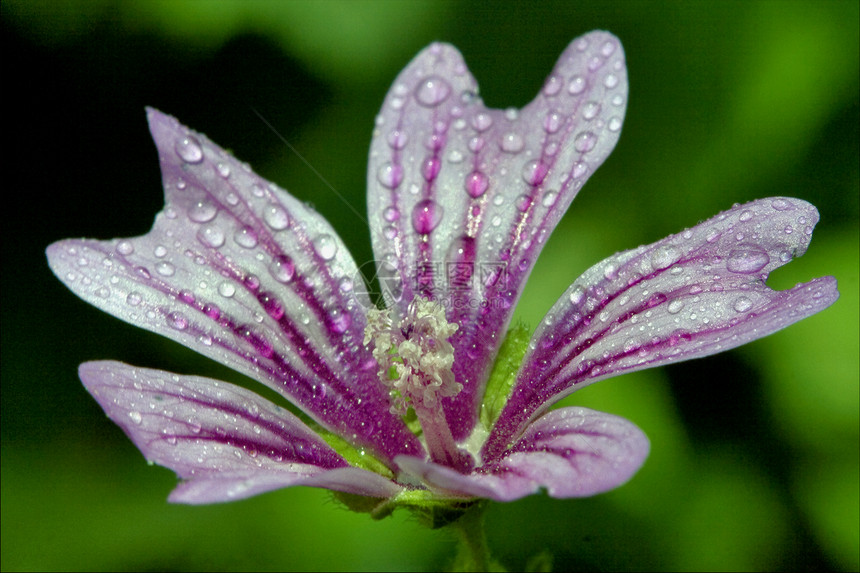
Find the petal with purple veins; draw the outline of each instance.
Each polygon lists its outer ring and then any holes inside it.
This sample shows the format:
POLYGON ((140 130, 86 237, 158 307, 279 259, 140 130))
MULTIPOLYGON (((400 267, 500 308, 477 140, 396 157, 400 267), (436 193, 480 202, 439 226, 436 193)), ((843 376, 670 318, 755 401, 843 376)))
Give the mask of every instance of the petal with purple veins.
POLYGON ((292 485, 309 485, 375 497, 389 497, 401 490, 396 484, 376 473, 352 467, 314 432, 291 413, 247 390, 227 383, 195 376, 181 376, 157 370, 138 368, 116 362, 106 361, 83 363, 78 371, 86 388, 96 399, 111 419, 121 427, 149 461, 172 469, 184 480, 170 496, 171 501, 196 504, 229 501, 292 485))
POLYGON ((498 459, 491 462, 469 475, 461 474, 446 467, 403 456, 397 458, 398 465, 421 479, 435 489, 449 495, 482 497, 503 501, 509 501, 532 494, 543 488, 551 497, 562 498, 591 496, 617 487, 628 481, 642 465, 648 454, 650 446, 647 438, 641 430, 623 418, 579 407, 570 407, 548 412, 529 426, 519 440, 498 459))
POLYGON ((774 291, 765 284, 768 274, 806 251, 818 214, 813 206, 799 199, 769 198, 737 206, 697 226, 647 246, 614 255, 586 271, 555 304, 536 331, 510 397, 484 447, 485 459, 499 456, 531 420, 556 401, 589 383, 623 373, 717 353, 763 337, 824 309, 839 297, 834 277, 823 277, 784 291, 774 291))
POLYGON ((465 388, 458 397, 444 400, 448 421, 457 440, 466 437, 473 426, 485 380, 527 276, 544 243, 583 184, 610 153, 619 137, 627 100, 627 80, 624 55, 620 42, 608 32, 592 32, 570 43, 536 98, 522 110, 488 110, 477 95, 478 86, 455 47, 436 43, 419 54, 395 80, 378 117, 370 152, 368 205, 374 250, 385 300, 403 313, 415 296, 433 297, 448 306, 448 319, 461 327, 452 341, 456 348, 455 375, 465 388))
POLYGON ((148 115, 162 170, 166 204, 147 236, 112 241, 66 240, 48 247, 48 259, 54 273, 81 298, 124 320, 176 340, 272 387, 325 427, 388 459, 399 453, 420 454, 422 447, 401 421, 390 414, 387 396, 376 380, 376 362, 363 344, 364 309, 370 304, 362 289, 353 287, 359 276, 355 263, 332 228, 324 219, 285 191, 264 180, 204 136, 187 129, 171 117, 150 109, 148 115))

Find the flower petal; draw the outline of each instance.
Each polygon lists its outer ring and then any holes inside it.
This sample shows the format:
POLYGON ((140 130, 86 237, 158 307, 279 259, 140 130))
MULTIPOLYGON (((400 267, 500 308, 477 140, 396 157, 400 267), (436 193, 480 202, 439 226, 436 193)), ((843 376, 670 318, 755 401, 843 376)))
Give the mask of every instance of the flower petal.
POLYGON ((765 284, 768 274, 806 251, 818 214, 813 206, 799 199, 770 198, 739 205, 697 226, 647 246, 614 255, 585 272, 556 303, 536 331, 510 397, 484 448, 485 460, 499 456, 527 423, 557 400, 594 381, 627 372, 717 353, 763 337, 826 308, 839 297, 834 277, 820 278, 785 291, 774 291, 765 284))
POLYGON ((473 427, 487 370, 496 353, 524 283, 544 243, 582 185, 611 152, 619 136, 627 99, 627 78, 621 42, 607 32, 592 32, 570 43, 535 100, 521 110, 488 110, 477 95, 478 86, 455 47, 436 43, 419 54, 396 79, 378 117, 370 152, 368 205, 374 250, 384 296, 403 313, 414 296, 432 297, 448 306, 448 319, 461 327, 452 340, 456 348, 455 375, 465 388, 461 394, 443 403, 455 438, 464 438, 473 427))
POLYGON ((400 489, 396 484, 375 473, 352 467, 314 432, 291 413, 247 390, 227 383, 195 376, 181 376, 157 370, 138 368, 112 361, 83 363, 78 371, 86 388, 96 399, 111 419, 121 427, 149 461, 173 469, 184 481, 170 496, 171 501, 186 503, 209 503, 233 500, 292 485, 309 485, 376 497, 386 497, 396 494, 400 489))
POLYGON ((617 487, 628 481, 641 466, 648 454, 650 445, 647 438, 639 428, 623 418, 579 407, 570 407, 548 412, 529 426, 518 442, 499 459, 469 475, 460 474, 448 468, 413 458, 398 457, 396 461, 401 468, 421 477, 428 485, 449 495, 483 497, 504 501, 510 501, 536 492, 544 487, 550 496, 558 498, 582 497, 594 495, 617 487))
POLYGON ((421 446, 401 421, 390 414, 387 394, 378 382, 376 362, 362 344, 368 297, 352 287, 359 274, 349 253, 324 219, 280 188, 264 180, 206 138, 185 128, 172 118, 150 109, 148 115, 162 170, 166 204, 149 234, 138 238, 108 241, 70 240, 54 244, 47 250, 52 271, 78 296, 113 315, 177 341, 267 384, 297 405, 320 424, 389 459, 399 452, 420 455, 421 446))

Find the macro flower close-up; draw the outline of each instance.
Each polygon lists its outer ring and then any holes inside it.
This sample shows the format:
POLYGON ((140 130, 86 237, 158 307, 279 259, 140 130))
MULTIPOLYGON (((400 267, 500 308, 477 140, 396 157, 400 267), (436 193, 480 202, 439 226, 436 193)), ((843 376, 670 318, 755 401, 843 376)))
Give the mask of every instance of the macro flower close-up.
POLYGON ((806 252, 819 213, 809 202, 789 197, 771 197, 739 205, 652 244, 615 254, 590 268, 563 293, 534 331, 510 320, 540 250, 585 182, 611 153, 621 133, 628 97, 627 71, 621 42, 608 32, 590 32, 569 44, 533 101, 521 109, 495 110, 484 106, 475 81, 455 47, 437 42, 424 50, 396 78, 374 123, 367 179, 367 206, 375 265, 358 265, 327 220, 205 137, 155 109, 146 111, 162 170, 165 205, 148 234, 133 239, 60 241, 47 249, 51 269, 76 295, 121 319, 171 338, 264 384, 295 407, 294 412, 236 384, 105 361, 84 363, 78 372, 86 388, 150 461, 173 469, 181 480, 169 500, 189 504, 224 502, 294 485, 333 489, 349 507, 384 517, 399 506, 423 512, 437 508, 460 509, 477 500, 511 501, 543 490, 555 498, 592 496, 627 483, 646 460, 650 444, 642 431, 626 419, 581 407, 552 405, 587 384, 623 373, 714 354, 767 335, 822 310, 839 298, 834 277, 823 277, 778 292, 765 285, 770 272, 806 252))

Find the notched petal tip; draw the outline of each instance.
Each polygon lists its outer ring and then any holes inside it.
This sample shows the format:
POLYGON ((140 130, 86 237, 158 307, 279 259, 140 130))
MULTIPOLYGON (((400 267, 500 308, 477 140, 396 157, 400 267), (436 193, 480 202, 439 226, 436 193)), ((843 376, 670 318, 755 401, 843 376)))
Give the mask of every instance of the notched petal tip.
POLYGON ((833 277, 820 278, 784 291, 775 291, 766 285, 768 274, 806 251, 818 213, 807 201, 778 197, 738 205, 698 225, 650 245, 615 255, 588 269, 555 304, 532 337, 532 349, 526 357, 509 400, 485 447, 485 454, 499 455, 509 440, 523 430, 529 420, 578 388, 613 375, 709 355, 727 350, 775 332, 828 307, 839 297, 833 277))

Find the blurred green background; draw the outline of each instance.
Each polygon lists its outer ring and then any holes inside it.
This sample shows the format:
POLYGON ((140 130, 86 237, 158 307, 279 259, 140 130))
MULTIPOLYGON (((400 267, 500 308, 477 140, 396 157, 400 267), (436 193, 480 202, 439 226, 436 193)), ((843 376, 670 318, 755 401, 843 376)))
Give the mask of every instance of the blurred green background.
POLYGON ((235 503, 203 507, 169 506, 164 500, 176 481, 169 470, 150 466, 88 396, 75 375, 84 360, 112 358, 143 366, 236 380, 236 376, 177 345, 117 321, 76 299, 48 271, 43 250, 51 241, 80 235, 107 238, 145 233, 162 204, 161 180, 142 107, 153 105, 204 133, 320 211, 339 229, 359 263, 372 259, 366 226, 256 115, 263 115, 361 214, 365 209, 365 164, 374 115, 397 72, 426 44, 439 39, 459 46, 492 107, 522 106, 532 98, 569 40, 600 27, 619 35, 626 49, 632 93, 623 135, 615 153, 585 188, 545 249, 517 313, 533 325, 582 270, 614 252, 664 237, 736 203, 776 194, 800 197, 817 205, 822 216, 808 255, 773 274, 770 285, 781 289, 826 273, 838 277, 842 296, 834 307, 785 331, 725 355, 636 374, 590 387, 564 401, 627 416, 652 438, 652 456, 629 485, 592 499, 559 501, 541 495, 489 508, 488 539, 496 556, 513 569, 544 549, 555 555, 555 569, 770 570, 858 570, 858 231, 860 184, 858 137, 858 1, 672 2, 613 1, 520 3, 475 1, 153 2, 3 0, 2 4, 4 188, 7 198, 2 245, 2 570, 419 570, 445 567, 455 547, 447 533, 425 531, 405 513, 377 523, 337 506, 327 492, 298 487, 235 503))

